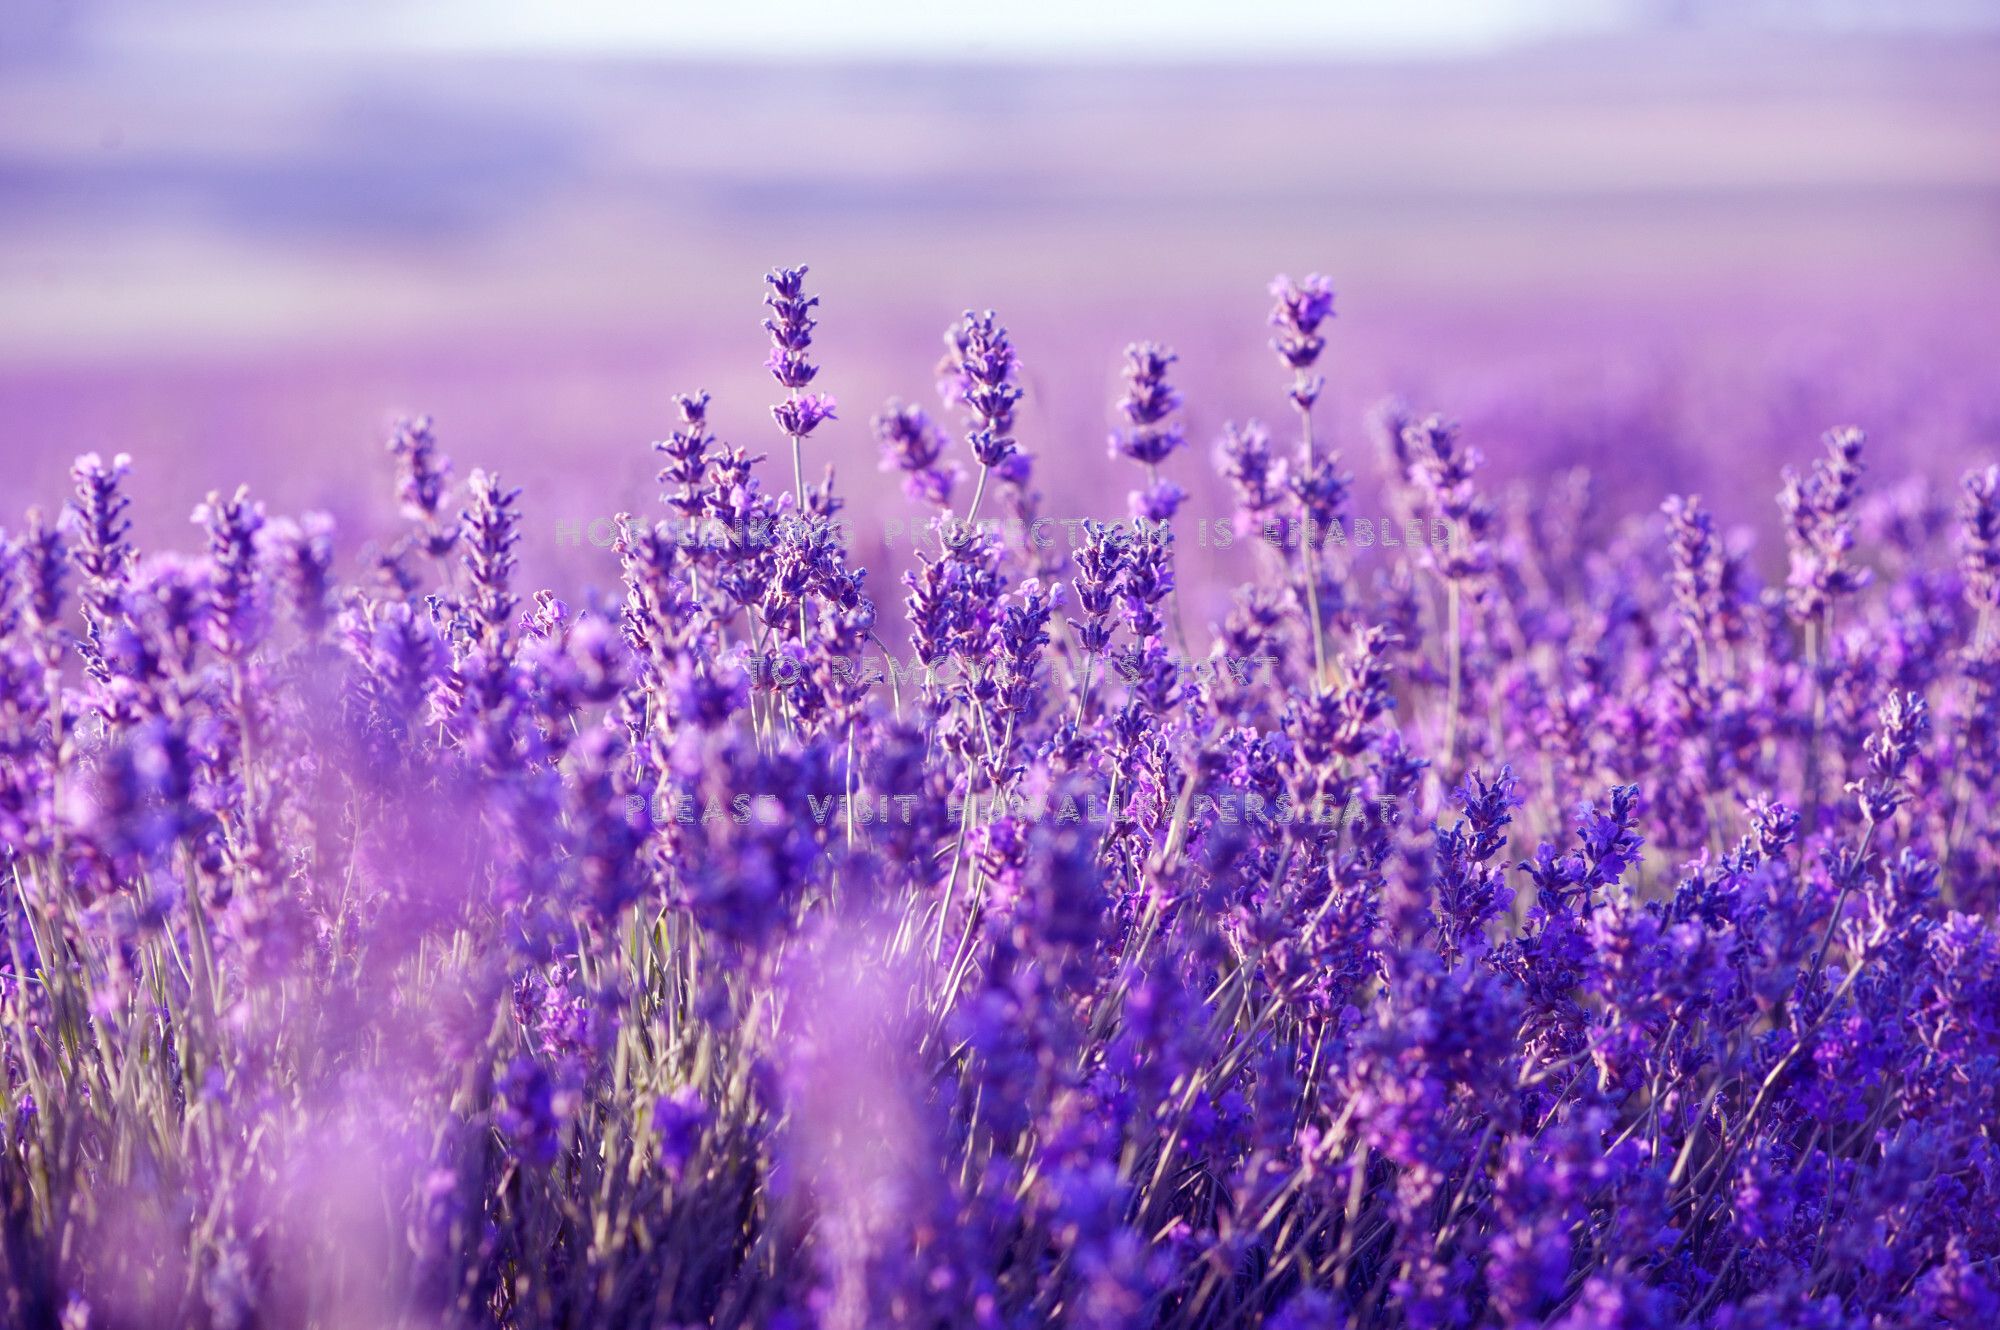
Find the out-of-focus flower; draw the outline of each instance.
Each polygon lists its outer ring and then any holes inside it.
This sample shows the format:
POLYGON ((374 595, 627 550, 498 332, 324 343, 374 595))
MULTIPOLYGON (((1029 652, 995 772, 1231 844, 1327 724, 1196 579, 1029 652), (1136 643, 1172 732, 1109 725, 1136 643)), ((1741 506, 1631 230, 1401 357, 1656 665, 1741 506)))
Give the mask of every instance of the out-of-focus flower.
POLYGON ((1787 600, 1795 616, 1802 620, 1817 619, 1838 599, 1859 590, 1870 580, 1869 570, 1853 566, 1848 557, 1856 536, 1853 512, 1859 491, 1860 457, 1866 436, 1857 428, 1845 427, 1829 431, 1821 440, 1828 456, 1815 462, 1806 476, 1787 467, 1778 503, 1786 519, 1791 561, 1787 600))

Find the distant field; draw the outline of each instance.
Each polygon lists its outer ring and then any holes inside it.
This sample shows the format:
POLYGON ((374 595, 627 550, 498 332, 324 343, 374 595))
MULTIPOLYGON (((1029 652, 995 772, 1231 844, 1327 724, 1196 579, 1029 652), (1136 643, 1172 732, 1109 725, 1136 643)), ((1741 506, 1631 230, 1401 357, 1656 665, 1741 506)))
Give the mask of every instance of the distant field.
POLYGON ((58 500, 77 452, 129 450, 139 459, 141 536, 180 540, 186 512, 205 490, 246 478, 275 507, 345 512, 350 550, 388 475, 378 444, 391 412, 430 410, 461 469, 492 464, 528 489, 528 571, 569 588, 611 570, 607 553, 557 543, 557 524, 651 509, 649 440, 665 431, 672 391, 707 386, 726 439, 771 445, 755 273, 777 262, 810 262, 823 297, 824 383, 843 409, 814 443, 848 474, 875 471, 866 419, 891 394, 930 400, 939 332, 963 307, 1001 302, 1027 365, 1024 441, 1040 454, 1050 513, 1120 516, 1127 480, 1103 454, 1120 346, 1144 336, 1182 348, 1195 452, 1176 464, 1202 507, 1207 444, 1225 419, 1282 413, 1261 323, 1272 273, 1322 269, 1341 287, 1329 393, 1352 453, 1364 410, 1389 389, 1462 418, 1503 477, 1586 460, 1649 498, 1670 485, 1712 491, 1724 516, 1766 522, 1777 467, 1806 456, 1820 427, 1853 416, 1877 434, 1871 454, 1944 472, 1994 446, 1959 423, 2000 417, 1996 377, 1959 371, 1986 358, 2000 324, 2000 52, 1981 44, 1714 46, 1691 42, 1576 46, 1471 62, 1316 69, 750 72, 669 66, 441 63, 19 68, 0 81, 0 409, 8 420, 0 512, 58 500))

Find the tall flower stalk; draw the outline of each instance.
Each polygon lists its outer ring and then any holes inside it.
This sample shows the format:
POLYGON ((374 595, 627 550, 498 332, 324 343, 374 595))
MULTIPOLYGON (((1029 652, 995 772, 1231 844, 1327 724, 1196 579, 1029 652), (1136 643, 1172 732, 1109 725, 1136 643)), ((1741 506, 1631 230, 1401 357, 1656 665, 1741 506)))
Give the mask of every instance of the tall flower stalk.
POLYGON ((1018 360, 1007 332, 991 309, 979 314, 968 309, 962 320, 946 332, 947 353, 940 365, 941 390, 947 405, 963 406, 969 418, 968 447, 980 468, 963 523, 975 523, 991 472, 1007 463, 1018 451, 1013 437, 1014 413, 1024 393, 1017 384, 1018 360))
MULTIPOLYGON (((1326 381, 1313 371, 1326 345, 1319 328, 1333 315, 1334 292, 1329 278, 1314 274, 1297 283, 1282 274, 1272 281, 1270 292, 1276 301, 1268 321, 1280 331, 1270 344, 1282 363, 1293 371, 1294 379, 1287 396, 1299 420, 1301 470, 1310 477, 1318 467, 1312 411, 1326 381)), ((1324 626, 1319 596, 1321 562, 1315 545, 1311 513, 1306 511, 1300 554, 1311 638, 1315 680, 1325 678, 1324 626)))
POLYGON ((1811 739, 1806 751, 1805 783, 1807 835, 1817 828, 1820 812, 1820 737, 1826 723, 1827 693, 1825 658, 1832 645, 1834 613, 1839 601, 1864 587, 1871 577, 1868 569, 1856 567, 1848 556, 1855 539, 1854 509, 1858 499, 1864 433, 1855 426, 1829 430, 1820 440, 1826 453, 1804 476, 1787 466, 1778 503, 1785 520, 1790 566, 1785 602, 1793 617, 1804 626, 1805 664, 1812 692, 1811 739))
POLYGON ((808 355, 817 321, 810 312, 819 304, 818 296, 806 297, 803 286, 807 266, 779 268, 766 275, 767 292, 763 301, 772 313, 763 323, 773 346, 765 364, 777 382, 787 390, 787 400, 771 408, 774 419, 790 440, 795 484, 795 514, 803 521, 807 511, 802 459, 803 441, 824 421, 835 418, 836 400, 831 395, 803 392, 819 371, 808 355))
POLYGON ((1434 415, 1404 427, 1403 436, 1411 476, 1450 535, 1450 541, 1441 557, 1434 548, 1426 554, 1444 584, 1447 604, 1445 637, 1448 685, 1441 770, 1454 771, 1462 708, 1464 635, 1461 620, 1466 594, 1491 568, 1491 551, 1485 535, 1494 515, 1473 482, 1482 461, 1479 451, 1461 443, 1457 425, 1434 415))

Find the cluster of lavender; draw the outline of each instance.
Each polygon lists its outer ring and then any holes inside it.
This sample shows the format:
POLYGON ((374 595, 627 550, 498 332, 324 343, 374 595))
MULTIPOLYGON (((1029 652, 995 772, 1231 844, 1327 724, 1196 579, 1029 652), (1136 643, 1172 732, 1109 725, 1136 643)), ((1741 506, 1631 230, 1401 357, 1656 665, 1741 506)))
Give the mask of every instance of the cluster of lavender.
MULTIPOLYGON (((885 463, 932 519, 893 623, 843 545, 832 469, 808 483, 806 450, 844 461, 811 355, 815 307, 798 268, 769 278, 777 420, 792 474, 714 436, 699 392, 660 449, 663 513, 618 522, 623 593, 576 607, 514 585, 520 495, 477 470, 458 489, 428 421, 395 434, 406 535, 342 579, 327 523, 273 518, 241 491, 202 504, 203 553, 139 557, 126 524, 128 460, 79 459, 73 505, 0 538, 0 1313, 13 1326, 1284 1327, 1990 1326, 2000 1314, 2000 837, 2000 468, 1969 476, 1956 499, 1905 488, 1871 499, 1855 430, 1782 490, 1790 574, 1773 585, 1693 497, 1571 559, 1482 495, 1479 455, 1448 421, 1389 408, 1376 419, 1397 520, 1446 522, 1465 538, 1366 577, 1335 548, 1270 549, 1205 650, 1268 669, 1189 672, 1170 533, 1185 435, 1167 349, 1132 347, 1112 453, 1140 467, 1131 527, 1090 525, 1064 580, 971 519, 1038 513, 1015 346, 990 311, 951 329, 940 387, 966 438, 899 401, 875 419, 885 463), (884 691, 858 669, 888 638, 923 666, 884 691), (686 521, 775 540, 678 541, 686 521), (1352 809, 1338 818, 1276 817, 1282 806, 1352 809), (1086 800, 1098 817, 1025 816, 1086 800)), ((1332 289, 1320 278, 1276 284, 1274 402, 1297 417, 1295 451, 1255 421, 1229 427, 1217 450, 1244 524, 1338 522, 1352 478, 1314 430, 1332 289)))

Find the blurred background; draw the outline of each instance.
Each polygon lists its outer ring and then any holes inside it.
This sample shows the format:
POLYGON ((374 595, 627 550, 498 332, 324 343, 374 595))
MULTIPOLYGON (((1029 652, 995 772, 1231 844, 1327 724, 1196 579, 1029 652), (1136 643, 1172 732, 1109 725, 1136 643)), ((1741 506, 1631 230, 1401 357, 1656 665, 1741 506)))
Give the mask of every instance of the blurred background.
MULTIPOLYGON (((525 575, 567 592, 617 579, 614 556, 560 533, 619 512, 658 513, 649 443, 673 426, 671 393, 707 387, 724 441, 768 448, 790 487, 759 324, 762 273, 803 261, 822 300, 821 381, 842 409, 812 442, 866 522, 909 512, 878 464, 867 420, 893 394, 931 404, 942 329, 968 307, 995 307, 1015 334, 1031 390, 1021 421, 1052 516, 1123 516, 1131 468, 1105 456, 1123 344, 1144 337, 1177 347, 1193 446, 1167 469, 1192 491, 1189 519, 1228 513, 1208 452, 1225 419, 1289 422, 1265 322, 1274 273, 1326 272, 1341 291, 1322 426, 1358 472, 1356 513, 1387 511, 1362 418, 1388 392, 1461 419, 1500 483, 1537 487, 1562 467, 1588 463, 1611 513, 1652 513, 1668 489, 1697 489, 1775 546, 1778 468, 1811 460, 1822 428, 1851 420, 1871 430, 1872 485, 1911 471, 1945 478, 2000 448, 2000 4, 1937 0, 1788 4, 1549 0, 1111 4, 1032 0, 982 8, 884 0, 650 1, 8 0, 0 17, 0 525, 60 502, 77 452, 133 453, 136 523, 149 544, 192 542, 186 514, 205 491, 247 481, 274 511, 329 510, 350 552, 394 518, 387 428, 395 413, 430 411, 461 476, 483 464, 526 488, 525 575)), ((859 554, 891 576, 901 557, 864 529, 859 554)))

